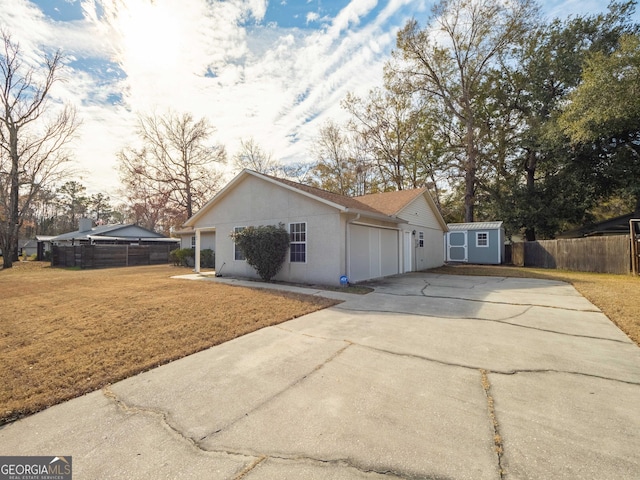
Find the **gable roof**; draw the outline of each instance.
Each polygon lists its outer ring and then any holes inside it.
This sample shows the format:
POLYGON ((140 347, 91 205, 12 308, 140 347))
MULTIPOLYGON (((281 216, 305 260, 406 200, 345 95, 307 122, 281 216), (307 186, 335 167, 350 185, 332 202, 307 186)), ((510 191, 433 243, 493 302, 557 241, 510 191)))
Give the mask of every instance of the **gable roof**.
POLYGON ((367 216, 397 223, 404 223, 404 221, 393 216, 385 213, 363 202, 358 199, 326 191, 318 188, 256 172, 248 169, 245 169, 235 177, 196 213, 183 224, 183 227, 193 227, 199 218, 205 214, 209 209, 227 195, 238 184, 244 179, 250 176, 258 178, 286 189, 298 193, 314 200, 325 204, 344 212, 365 214, 367 216))
POLYGON ((184 228, 194 227, 197 220, 247 176, 252 176, 308 197, 344 212, 357 213, 382 220, 398 223, 406 223, 406 221, 399 218, 398 214, 413 201, 422 195, 426 200, 444 231, 447 231, 447 226, 427 189, 423 188, 373 194, 356 197, 350 197, 338 194, 289 180, 259 173, 245 168, 197 212, 183 224, 184 228))
POLYGON ((415 200, 421 196, 423 196, 434 213, 438 222, 445 232, 447 229, 447 225, 441 215, 427 188, 421 188, 378 193, 355 197, 355 199, 370 206, 381 212, 391 216, 397 216, 409 205, 415 200))
POLYGON ((384 192, 354 197, 359 201, 366 204, 375 209, 388 215, 397 215, 404 208, 416 198, 422 194, 428 189, 425 188, 418 188, 420 189, 403 190, 388 192, 384 192))

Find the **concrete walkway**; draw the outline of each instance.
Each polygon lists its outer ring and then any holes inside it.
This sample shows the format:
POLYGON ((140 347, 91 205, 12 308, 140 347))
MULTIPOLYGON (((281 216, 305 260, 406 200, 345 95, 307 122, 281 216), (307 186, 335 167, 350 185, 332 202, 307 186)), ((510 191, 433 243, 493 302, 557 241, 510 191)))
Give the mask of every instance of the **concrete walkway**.
POLYGON ((570 286, 553 281, 419 274, 394 277, 377 283, 375 292, 364 296, 332 293, 349 299, 342 304, 240 338, 126 380, 0 428, 0 455, 73 455, 74 479, 404 479, 640 479, 640 350, 599 311, 570 286))

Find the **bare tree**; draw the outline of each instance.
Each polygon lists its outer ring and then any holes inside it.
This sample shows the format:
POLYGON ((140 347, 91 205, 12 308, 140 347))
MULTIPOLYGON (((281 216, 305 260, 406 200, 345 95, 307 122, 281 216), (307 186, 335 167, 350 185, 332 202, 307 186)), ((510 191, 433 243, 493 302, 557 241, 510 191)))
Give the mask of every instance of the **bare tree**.
POLYGON ((281 167, 270 152, 263 150, 253 137, 246 139, 241 139, 240 144, 240 149, 233 158, 235 168, 239 171, 243 169, 249 169, 261 173, 271 175, 275 174, 282 169, 281 167))
POLYGON ((314 177, 312 184, 322 189, 348 196, 355 196, 370 193, 372 168, 365 162, 349 134, 349 130, 330 120, 321 127, 312 145, 311 152, 315 162, 312 172, 314 177))
MULTIPOLYGON (((203 118, 196 121, 190 113, 178 113, 170 111, 162 115, 139 115, 137 132, 143 146, 139 150, 132 147, 125 148, 119 154, 121 178, 125 185, 139 185, 149 200, 154 195, 165 200, 169 209, 179 211, 181 219, 176 219, 178 225, 188 218, 210 198, 218 187, 221 175, 215 171, 216 165, 227 160, 224 146, 207 144, 215 129, 203 118)), ((130 190, 127 196, 136 192, 130 190)))
POLYGON ((29 65, 23 58, 19 44, 13 42, 10 35, 3 31, 0 58, 0 106, 1 110, 0 117, 0 246, 4 255, 4 268, 10 268, 18 257, 18 234, 23 222, 25 212, 29 212, 29 206, 40 190, 59 181, 63 178, 69 157, 65 147, 71 140, 78 126, 74 109, 65 106, 56 116, 48 115, 50 108, 50 96, 53 85, 60 80, 59 71, 62 66, 62 53, 58 51, 51 55, 41 54, 42 64, 36 67, 29 65))

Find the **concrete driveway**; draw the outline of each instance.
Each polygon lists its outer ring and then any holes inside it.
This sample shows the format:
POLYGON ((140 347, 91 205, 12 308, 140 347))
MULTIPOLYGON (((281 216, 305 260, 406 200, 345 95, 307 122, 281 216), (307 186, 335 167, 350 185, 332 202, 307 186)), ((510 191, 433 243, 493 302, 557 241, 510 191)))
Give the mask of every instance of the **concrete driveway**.
POLYGON ((375 292, 364 296, 340 294, 349 300, 339 305, 274 327, 267 328, 118 383, 0 428, 0 455, 73 455, 74 479, 443 479, 640 479, 640 350, 593 305, 565 283, 539 280, 452 276, 419 273, 389 278, 375 284, 375 292))

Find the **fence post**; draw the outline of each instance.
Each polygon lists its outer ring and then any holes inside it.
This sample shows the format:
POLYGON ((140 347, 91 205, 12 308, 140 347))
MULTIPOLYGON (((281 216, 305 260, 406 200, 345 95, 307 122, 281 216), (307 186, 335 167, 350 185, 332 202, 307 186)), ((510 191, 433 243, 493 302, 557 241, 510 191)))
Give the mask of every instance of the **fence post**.
POLYGON ((630 219, 629 223, 630 227, 630 239, 632 270, 633 275, 638 275, 640 268, 640 253, 638 247, 638 243, 640 239, 635 230, 640 226, 640 219, 630 219))

